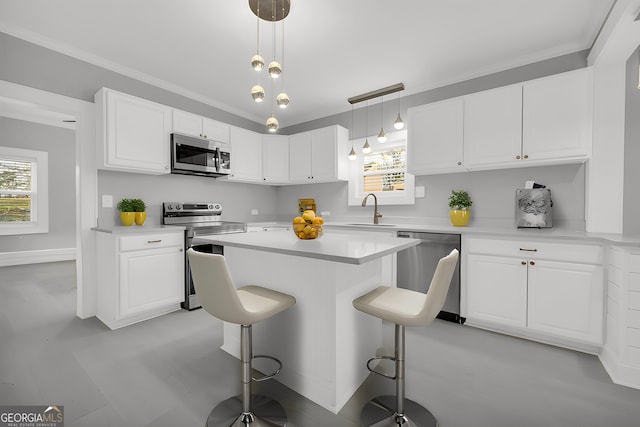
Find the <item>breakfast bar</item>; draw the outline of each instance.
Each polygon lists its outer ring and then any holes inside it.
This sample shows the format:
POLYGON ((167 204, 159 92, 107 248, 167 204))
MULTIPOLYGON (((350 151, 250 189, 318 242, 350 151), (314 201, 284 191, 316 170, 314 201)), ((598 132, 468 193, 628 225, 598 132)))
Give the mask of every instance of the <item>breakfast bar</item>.
MULTIPOLYGON (((393 256, 399 251, 417 245, 420 240, 393 237, 384 233, 372 233, 365 235, 343 234, 333 230, 314 240, 300 240, 291 232, 285 231, 231 234, 202 237, 203 241, 224 247, 224 254, 232 277, 237 286, 256 284, 295 296, 296 305, 268 320, 254 325, 253 344, 255 354, 269 354, 281 360, 285 366, 276 379, 290 388, 334 413, 338 412, 362 383, 368 374, 365 364, 366 360, 375 354, 381 343, 381 321, 361 313, 352 307, 352 300, 381 284, 395 285, 393 256)), ((238 325, 225 323, 223 350, 238 357, 240 336, 238 325)))

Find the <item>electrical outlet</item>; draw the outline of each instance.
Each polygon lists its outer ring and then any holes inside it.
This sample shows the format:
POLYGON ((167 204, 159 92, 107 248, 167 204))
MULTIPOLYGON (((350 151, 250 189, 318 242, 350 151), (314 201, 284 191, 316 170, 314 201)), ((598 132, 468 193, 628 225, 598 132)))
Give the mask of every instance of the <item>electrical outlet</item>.
POLYGON ((321 211, 320 214, 321 216, 326 217, 330 216, 331 214, 331 212, 329 211, 321 211))
POLYGON ((257 209, 252 209, 251 211, 251 215, 259 215, 259 210, 257 209))
POLYGON ((105 208, 113 208, 113 196, 111 195, 102 195, 102 207, 105 208))

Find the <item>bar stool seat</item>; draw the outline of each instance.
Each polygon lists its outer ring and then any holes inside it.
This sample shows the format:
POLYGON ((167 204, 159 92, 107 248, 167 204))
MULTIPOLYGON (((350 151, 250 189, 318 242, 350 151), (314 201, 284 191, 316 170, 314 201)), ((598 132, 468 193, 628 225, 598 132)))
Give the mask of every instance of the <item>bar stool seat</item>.
POLYGON ((388 427, 396 426, 411 427, 437 426, 437 420, 429 411, 417 403, 405 398, 405 326, 425 326, 431 323, 443 307, 459 255, 455 248, 450 254, 440 260, 426 294, 406 289, 381 286, 353 300, 353 305, 357 310, 395 324, 395 356, 378 356, 368 360, 367 368, 374 373, 396 381, 396 396, 380 396, 373 399, 366 404, 361 413, 361 422, 363 426, 388 427), (370 367, 371 362, 383 359, 395 361, 395 375, 391 376, 377 371, 370 367))
POLYGON ((278 374, 282 366, 280 361, 270 356, 252 356, 252 325, 265 320, 294 305, 297 301, 293 296, 255 285, 249 285, 237 289, 229 273, 224 256, 196 251, 191 247, 187 252, 195 289, 202 307, 213 316, 224 321, 241 325, 241 378, 242 392, 241 396, 228 399, 216 406, 209 415, 206 426, 211 427, 227 426, 238 427, 286 426, 287 420, 285 412, 279 403, 265 396, 251 395, 251 382, 269 379, 278 374), (259 379, 251 378, 251 360, 256 357, 265 357, 273 360, 280 366, 275 372, 259 379))

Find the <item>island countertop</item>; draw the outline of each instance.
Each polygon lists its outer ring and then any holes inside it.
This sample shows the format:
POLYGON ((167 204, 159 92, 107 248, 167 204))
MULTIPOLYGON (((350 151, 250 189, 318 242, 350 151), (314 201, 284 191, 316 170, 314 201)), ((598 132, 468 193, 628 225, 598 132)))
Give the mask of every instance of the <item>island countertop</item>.
POLYGON ((378 236, 369 234, 361 236, 354 234, 342 234, 337 230, 324 231, 320 238, 312 240, 300 240, 290 231, 283 231, 227 234, 204 236, 199 236, 197 241, 223 246, 229 246, 304 257, 351 264, 363 264, 367 262, 419 244, 419 239, 393 237, 382 233, 378 236))

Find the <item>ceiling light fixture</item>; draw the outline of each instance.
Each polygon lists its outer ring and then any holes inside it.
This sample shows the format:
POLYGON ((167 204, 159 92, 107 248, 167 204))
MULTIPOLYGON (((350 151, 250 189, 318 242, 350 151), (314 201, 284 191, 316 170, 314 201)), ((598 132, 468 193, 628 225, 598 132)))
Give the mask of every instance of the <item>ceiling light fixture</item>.
POLYGON ((357 155, 354 149, 353 145, 354 133, 353 129, 354 129, 353 108, 353 104, 351 107, 351 141, 352 143, 351 150, 348 155, 348 159, 351 160, 355 160, 357 159, 357 155))
POLYGON ((383 104, 384 100, 382 95, 381 106, 381 128, 380 132, 377 137, 378 142, 383 143, 387 142, 387 138, 383 128, 384 113, 383 104))
MULTIPOLYGON (((284 75, 283 71, 284 57, 284 20, 288 15, 290 11, 290 0, 249 0, 249 6, 252 12, 257 18, 257 42, 256 53, 251 59, 251 66, 257 71, 261 71, 264 67, 264 60, 259 53, 259 35, 260 19, 270 22, 272 22, 272 49, 272 60, 268 66, 268 75, 272 78, 271 93, 275 94, 273 85, 273 81, 282 75, 282 91, 274 98, 274 104, 283 109, 289 105, 290 99, 284 89, 284 75), (277 31, 276 22, 282 21, 282 43, 281 62, 277 61, 276 41, 277 31)), ((262 86, 258 83, 251 89, 251 95, 254 101, 259 103, 263 101, 265 97, 265 92, 262 86)), ((279 124, 272 109, 272 114, 267 120, 266 125, 269 132, 273 132, 277 131, 279 124)))
POLYGON ((397 100, 397 110, 398 112, 396 120, 394 123, 394 128, 398 130, 399 130, 403 129, 405 125, 400 115, 400 98, 398 93, 397 100))
POLYGON ((368 100, 367 102, 366 108, 365 127, 365 142, 362 148, 362 152, 365 154, 368 154, 372 152, 372 150, 368 142, 368 137, 366 137, 366 136, 368 132, 368 100))

